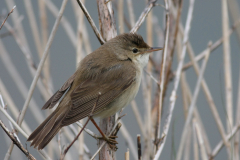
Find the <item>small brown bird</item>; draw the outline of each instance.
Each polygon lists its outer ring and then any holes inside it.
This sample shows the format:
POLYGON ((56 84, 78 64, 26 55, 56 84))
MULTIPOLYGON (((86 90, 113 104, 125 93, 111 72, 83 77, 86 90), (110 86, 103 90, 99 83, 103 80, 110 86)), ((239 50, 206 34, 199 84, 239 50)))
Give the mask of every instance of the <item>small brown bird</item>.
POLYGON ((53 108, 58 103, 62 96, 64 96, 55 111, 44 120, 33 133, 29 136, 28 141, 32 141, 31 146, 38 147, 38 149, 43 149, 59 131, 63 127, 69 125, 86 117, 91 113, 95 103, 98 101, 93 113, 93 117, 98 117, 103 118, 111 116, 121 109, 129 104, 135 97, 139 89, 143 67, 148 63, 149 57, 149 53, 155 51, 163 49, 161 48, 153 48, 146 44, 141 36, 137 34, 125 33, 110 40, 93 52, 85 57, 80 63, 78 68, 76 71, 63 85, 45 104, 41 109, 53 108), (102 94, 99 96, 99 92, 102 94))

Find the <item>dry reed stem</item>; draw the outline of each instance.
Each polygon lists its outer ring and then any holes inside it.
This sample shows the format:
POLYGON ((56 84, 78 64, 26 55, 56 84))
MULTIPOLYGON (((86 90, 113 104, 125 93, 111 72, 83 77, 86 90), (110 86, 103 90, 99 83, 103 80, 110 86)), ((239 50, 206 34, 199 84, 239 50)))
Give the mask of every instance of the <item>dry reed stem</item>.
MULTIPOLYGON (((12 22, 16 31, 16 33, 21 40, 23 45, 27 47, 28 49, 29 47, 28 42, 26 37, 25 34, 23 26, 20 20, 20 23, 19 21, 20 17, 21 17, 18 12, 18 10, 19 9, 15 8, 14 12, 15 13, 10 16, 12 20, 12 22)), ((7 6, 10 11, 13 8, 11 7, 15 5, 15 4, 14 0, 5 0, 7 6)))
MULTIPOLYGON (((194 114, 193 112, 195 119, 196 117, 196 120, 199 124, 201 128, 204 141, 204 143, 205 143, 208 154, 212 153, 211 152, 211 148, 206 132, 200 116, 198 112, 198 110, 196 106, 194 109, 194 114)), ((182 85, 182 90, 184 90, 183 94, 188 94, 186 95, 187 100, 186 105, 190 105, 189 104, 192 99, 192 93, 191 93, 189 85, 187 83, 185 73, 184 71, 181 76, 181 82, 183 86, 182 85)), ((182 42, 181 44, 180 38, 178 35, 178 46, 181 46, 182 42)), ((186 116, 188 112, 188 106, 184 108, 186 110, 186 114, 185 112, 186 116)), ((188 54, 190 51, 193 55, 194 54, 192 50, 188 50, 188 54)), ((204 80, 203 78, 202 82, 204 80)), ((191 54, 190 57, 191 59, 191 54)), ((199 72, 199 67, 198 70, 199 72)))
MULTIPOLYGON (((228 0, 228 3, 229 11, 231 15, 232 19, 234 22, 234 23, 239 20, 240 15, 239 0, 237 3, 237 0, 228 0)), ((239 27, 235 30, 237 31, 237 35, 239 43, 240 43, 240 27, 239 27)))
MULTIPOLYGON (((192 100, 191 99, 191 103, 189 107, 188 112, 187 118, 185 123, 184 126, 182 134, 180 141, 179 149, 177 155, 177 160, 180 160, 182 155, 182 152, 184 147, 184 143, 187 137, 188 127, 189 126, 192 119, 194 108, 196 104, 196 103, 200 88, 204 73, 208 60, 210 52, 209 50, 207 55, 206 53, 206 56, 202 64, 202 65, 195 88, 192 100)), ((209 46, 210 48, 210 45, 209 46)))
MULTIPOLYGON (((5 100, 6 102, 8 107, 15 118, 16 119, 17 119, 19 115, 19 111, 16 106, 10 95, 4 85, 1 79, 0 80, 0 92, 5 100)), ((28 134, 32 133, 31 132, 31 131, 26 122, 27 121, 23 121, 22 126, 23 130, 28 134)))
MULTIPOLYGON (((24 131, 23 130, 12 118, 3 108, 0 104, 0 109, 2 113, 6 116, 9 121, 13 124, 17 131, 18 131, 26 138, 28 138, 28 134, 24 131)), ((45 159, 50 160, 51 160, 44 150, 39 150, 40 155, 42 155, 45 159)))
POLYGON ((118 10, 118 20, 119 26, 118 26, 120 34, 123 34, 124 32, 124 26, 125 28, 124 23, 124 0, 118 0, 118 6, 117 4, 118 10))
POLYGON ((137 141, 138 153, 138 160, 142 160, 142 156, 141 145, 141 137, 138 133, 137 137, 137 141))
POLYGON ((11 12, 12 14, 13 12, 16 7, 16 4, 8 14, 6 18, 5 18, 0 27, 0 31, 1 29, 9 16, 10 16, 11 12))
POLYGON ((39 29, 36 21, 35 15, 33 9, 32 3, 31 0, 24 0, 25 9, 26 11, 29 22, 33 37, 34 41, 39 57, 41 56, 39 55, 41 55, 43 51, 42 47, 42 43, 40 39, 39 29))
POLYGON ((56 33, 58 27, 64 10, 66 6, 68 0, 63 0, 60 11, 59 12, 58 16, 56 20, 51 33, 47 44, 41 60, 39 64, 38 68, 36 72, 36 74, 32 82, 31 86, 29 90, 28 95, 24 104, 21 115, 20 116, 19 123, 20 125, 24 117, 30 101, 34 90, 38 79, 39 77, 44 64, 45 59, 46 60, 48 53, 48 51, 52 43, 54 37, 56 33))
MULTIPOLYGON (((96 139, 99 138, 97 134, 96 134, 90 130, 86 128, 84 128, 84 131, 94 138, 96 139)), ((83 128, 83 126, 80 122, 76 122, 77 125, 81 128, 83 128)))
MULTIPOLYGON (((213 158, 217 155, 224 145, 223 140, 221 140, 216 146, 213 150, 211 154, 209 159, 212 159, 210 160, 215 159, 213 158)), ((237 125, 233 127, 231 131, 231 133, 229 133, 226 137, 226 138, 228 141, 231 140, 231 139, 236 133, 240 128, 240 125, 237 125)))
POLYGON ((200 148, 200 150, 201 154, 200 154, 202 158, 202 160, 208 160, 208 157, 206 151, 205 145, 203 140, 202 133, 200 127, 196 121, 197 120, 193 119, 194 126, 196 130, 196 133, 198 141, 200 148))
MULTIPOLYGON (((0 52, 0 56, 5 67, 9 73, 15 83, 17 87, 24 99, 28 98, 27 97, 28 89, 24 81, 19 73, 16 68, 9 55, 9 54, 5 48, 0 38, 0 48, 1 48, 0 52)), ((30 109, 37 121, 40 123, 44 118, 35 100, 33 98, 30 102, 30 109), (35 113, 38 112, 38 114, 35 113)))
MULTIPOLYGON (((148 75, 146 78, 147 85, 146 89, 148 90, 143 90, 143 92, 146 92, 147 100, 147 105, 145 105, 146 109, 146 115, 145 124, 146 134, 148 135, 145 140, 145 145, 146 151, 145 153, 147 157, 152 157, 153 153, 152 146, 152 139, 154 136, 154 135, 152 131, 152 123, 151 119, 152 115, 151 113, 152 107, 152 82, 150 77, 148 75)), ((149 12, 147 17, 146 18, 146 27, 147 43, 148 45, 153 46, 153 35, 152 18, 152 12, 149 12)), ((150 63, 148 63, 146 69, 147 67, 147 71, 150 72, 152 71, 152 64, 150 63)), ((151 0, 148 0, 148 3, 151 3, 151 0)), ((149 56, 152 57, 152 55, 149 56)))
POLYGON ((184 160, 189 160, 190 155, 191 151, 191 141, 192 133, 192 129, 191 128, 187 131, 189 131, 187 137, 188 135, 188 140, 187 138, 184 151, 184 155, 182 156, 184 156, 184 160))
POLYGON ((129 150, 128 148, 126 153, 125 151, 125 160, 130 160, 129 151, 129 150))
MULTIPOLYGON (((234 146, 235 144, 234 149, 234 157, 235 159, 239 159, 239 141, 240 133, 238 130, 235 136, 235 137, 234 146)), ((240 98, 237 99, 236 110, 236 125, 240 125, 240 98)), ((238 88, 238 92, 237 97, 240 97, 240 70, 239 68, 239 73, 238 88)))
MULTIPOLYGON (((26 62, 28 66, 28 68, 33 78, 36 73, 36 67, 35 63, 34 63, 31 55, 32 55, 29 49, 30 48, 26 48, 28 47, 23 45, 21 40, 18 36, 18 35, 13 32, 12 33, 12 34, 18 45, 25 57, 26 62)), ((50 90, 47 90, 43 83, 43 81, 44 81, 42 77, 40 77, 40 81, 38 81, 37 85, 39 90, 41 93, 41 94, 46 101, 47 101, 50 96, 51 92, 50 90)), ((5 25, 8 30, 11 31, 14 29, 7 23, 5 25)))
MULTIPOLYGON (((97 0, 98 14, 99 20, 99 24, 100 32, 104 40, 108 41, 109 40, 117 36, 117 33, 115 19, 113 14, 112 3, 110 0, 106 5, 105 0, 97 0)), ((99 159, 102 160, 104 159, 113 160, 115 159, 115 151, 111 150, 111 148, 107 145, 102 146, 102 143, 103 145, 105 141, 99 140, 98 147, 101 148, 102 148, 99 154, 99 159)), ((108 134, 110 133, 115 123, 115 115, 114 115, 107 118, 103 118, 105 119, 100 120, 100 124, 99 126, 103 133, 108 134)))
MULTIPOLYGON (((217 108, 212 97, 211 93, 205 80, 203 78, 202 83, 202 87, 208 102, 210 108, 212 112, 214 118, 216 122, 218 129, 223 140, 224 140, 224 144, 227 146, 229 146, 227 141, 226 140, 226 135, 223 124, 222 123, 220 116, 219 116, 217 108)), ((193 64, 194 69, 197 75, 199 75, 199 67, 197 63, 194 58, 195 57, 194 54, 193 49, 189 46, 188 50, 189 56, 193 64)))
POLYGON ((154 7, 157 0, 150 0, 149 3, 149 4, 144 10, 141 14, 138 20, 135 24, 133 28, 131 29, 130 33, 134 33, 137 32, 137 31, 140 27, 144 21, 146 17, 153 7, 154 7))
MULTIPOLYGON (((13 136, 17 139, 15 140, 21 143, 19 138, 18 137, 12 124, 11 121, 8 120, 10 127, 11 127, 13 136)), ((5 156, 4 160, 8 160, 10 158, 12 151, 13 147, 10 147, 5 155, 5 156)), ((7 105, 5 104, 2 96, 0 92, 0 97, 1 105, 6 112, 7 112, 7 105)), ((12 143, 14 143, 13 140, 12 143)))
MULTIPOLYGON (((72 141, 73 139, 73 137, 77 136, 78 132, 79 133, 75 127, 71 124, 72 125, 69 125, 70 130, 68 128, 64 127, 62 128, 64 132, 63 132, 66 136, 69 141, 72 141), (71 129, 72 133, 70 132, 71 129)), ((88 155, 89 160, 91 158, 91 154, 87 146, 86 145, 85 143, 84 145, 84 150, 89 156, 88 155)), ((78 146, 75 142, 74 145, 74 147, 77 148, 79 147, 79 144, 78 146)), ((86 129, 85 127, 84 130, 86 129)))
POLYGON ((140 130, 145 140, 146 134, 145 129, 143 125, 143 123, 140 112, 139 112, 137 104, 135 100, 132 100, 131 104, 132 108, 131 106, 132 109, 138 124, 140 130))
POLYGON ((103 44, 105 43, 105 41, 100 33, 97 28, 93 20, 85 7, 82 3, 81 0, 77 0, 78 3, 85 15, 95 34, 97 37, 100 43, 103 44))
MULTIPOLYGON (((38 0, 39 12, 39 16, 41 24, 40 31, 42 39, 42 50, 44 49, 47 43, 49 34, 48 24, 47 15, 46 6, 44 1, 40 0, 38 0)), ((45 61, 45 64, 43 68, 44 82, 45 87, 48 91, 53 90, 52 77, 51 79, 50 70, 50 57, 49 55, 45 61)), ((43 50, 39 56, 39 59, 41 59, 43 52, 43 50)), ((51 148, 50 146, 49 148, 51 148)))
POLYGON ((193 138, 193 151, 194 155, 192 156, 194 156, 194 160, 199 160, 199 153, 198 149, 197 136, 196 130, 194 126, 194 123, 192 123, 193 138))
POLYGON ((132 4, 132 0, 127 0, 127 5, 128 9, 129 17, 131 28, 135 25, 135 20, 134 9, 132 4))
MULTIPOLYGON (((66 32, 67 36, 68 36, 74 48, 76 48, 77 45, 76 40, 76 34, 73 29, 70 23, 64 15, 63 14, 60 22, 62 26, 66 32)), ((45 3, 50 12, 57 18, 58 16, 59 11, 58 9, 52 1, 47 0, 43 0, 45 3)))
POLYGON ((120 120, 121 125, 122 124, 120 132, 122 133, 123 137, 127 143, 130 149, 134 159, 137 159, 137 147, 136 149, 135 144, 131 135, 128 131, 123 122, 120 120))
POLYGON ((162 152, 163 148, 165 144, 169 129, 170 123, 171 123, 172 115, 175 106, 176 98, 176 94, 178 87, 183 64, 186 53, 186 45, 188 41, 188 37, 190 29, 191 19, 192 21, 192 16, 194 5, 194 0, 190 0, 189 8, 187 18, 186 25, 183 42, 183 47, 179 63, 178 64, 174 85, 170 98, 169 110, 168 115, 166 119, 166 121, 164 125, 162 135, 163 141, 156 154, 155 155, 154 160, 157 160, 160 156, 162 152))
MULTIPOLYGON (((210 51, 211 53, 223 43, 223 37, 222 37, 219 39, 214 43, 213 44, 210 49, 210 51)), ((229 31, 228 33, 229 37, 233 32, 239 25, 240 23, 240 18, 239 20, 235 22, 229 31)), ((208 49, 206 49, 200 53, 195 57, 195 61, 199 61, 203 59, 206 53, 206 50, 208 49)), ((184 64, 186 65, 183 66, 183 70, 185 70, 192 66, 194 64, 191 61, 184 64)), ((184 32, 183 29, 182 23, 181 25, 180 23, 180 27, 179 27, 182 34, 184 32)), ((189 47, 187 48, 192 47, 190 42, 186 45, 189 47)))
MULTIPOLYGON (((228 11, 227 0, 222 0, 222 23, 223 41, 223 57, 224 69, 225 87, 225 93, 226 97, 225 101, 226 113, 227 114, 226 116, 227 132, 229 133, 231 130, 233 126, 233 104, 232 99, 233 101, 232 94, 232 82, 231 56, 229 35, 228 34, 229 26, 228 11)), ((229 157, 230 159, 230 155, 229 153, 229 157)))
POLYGON ((15 145, 17 145, 18 148, 25 154, 28 159, 32 160, 36 160, 35 157, 32 156, 23 146, 16 138, 15 135, 12 134, 6 127, 0 119, 0 125, 3 129, 5 132, 9 137, 15 145))
MULTIPOLYGON (((160 76, 160 85, 159 104, 157 111, 157 116, 156 129, 155 140, 156 142, 159 138, 160 140, 160 132, 161 120, 163 100, 164 91, 165 77, 165 69, 167 57, 168 50, 169 33, 170 24, 169 7, 169 1, 167 0, 165 0, 166 16, 166 32, 164 46, 164 51, 162 56, 162 60, 160 76)), ((154 144, 156 145, 156 149, 158 149, 158 144, 154 144)))

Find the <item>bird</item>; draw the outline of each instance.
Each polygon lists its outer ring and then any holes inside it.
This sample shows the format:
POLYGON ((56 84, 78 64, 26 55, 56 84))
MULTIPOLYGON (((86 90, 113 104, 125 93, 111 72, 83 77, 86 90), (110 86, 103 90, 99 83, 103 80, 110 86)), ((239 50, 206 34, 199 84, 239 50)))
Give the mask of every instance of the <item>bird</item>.
POLYGON ((149 57, 149 53, 163 49, 160 47, 151 47, 143 40, 142 36, 136 33, 123 33, 111 39, 81 60, 76 71, 50 99, 43 105, 42 109, 50 109, 59 104, 56 108, 32 133, 28 138, 27 141, 32 141, 30 145, 39 150, 43 149, 52 139, 62 127, 67 126, 89 116, 93 109, 92 118, 105 118, 114 114, 129 104, 135 97, 139 89, 142 74, 144 66, 148 63, 149 57), (93 105, 98 101, 96 106, 93 105))

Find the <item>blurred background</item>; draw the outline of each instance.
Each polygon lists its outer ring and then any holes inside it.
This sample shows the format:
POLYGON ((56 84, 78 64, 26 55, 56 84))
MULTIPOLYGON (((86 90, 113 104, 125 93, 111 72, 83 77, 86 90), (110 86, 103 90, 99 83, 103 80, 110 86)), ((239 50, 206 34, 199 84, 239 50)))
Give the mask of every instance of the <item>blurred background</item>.
MULTIPOLYGON (((0 31, 0 79, 20 112, 26 99, 22 94, 27 93, 33 79, 31 66, 37 67, 40 61, 39 55, 39 51, 44 51, 45 47, 44 34, 48 37, 53 27, 58 12, 61 6, 61 1, 49 1, 45 7, 47 30, 42 31, 41 10, 39 5, 41 0, 31 1, 32 5, 23 0, 0 0, 0 17, 2 22, 14 5, 16 5, 14 12, 10 15, 5 24, 0 31), (30 23, 32 22, 27 14, 27 7, 31 7, 33 11, 38 30, 37 30, 41 43, 39 47, 36 44, 30 23), (25 38, 24 40, 18 31, 24 31, 25 38), (16 39, 13 33, 20 38, 16 39), (30 52, 29 56, 25 54, 30 52), (53 12, 55 8, 56 13, 53 12)), ((50 75, 47 83, 48 89, 52 92, 57 91, 68 78, 75 72, 77 59, 76 56, 78 41, 78 14, 82 14, 81 10, 75 0, 69 0, 65 9, 63 17, 55 36, 49 52, 49 58, 46 63, 50 70, 42 72, 42 78, 46 75, 50 75)), ((228 134, 227 127, 228 119, 233 119, 233 127, 236 123, 237 107, 237 102, 240 97, 238 92, 240 60, 239 43, 237 32, 234 30, 230 37, 230 59, 231 75, 230 79, 232 87, 232 103, 233 117, 228 118, 226 110, 225 76, 223 46, 221 45, 214 50, 210 55, 204 75, 204 78, 207 83, 226 133, 228 134)), ((203 0, 199 1, 195 1, 189 39, 196 56, 206 49, 210 40, 214 43, 223 36, 222 21, 222 5, 221 1, 212 1, 203 0)), ((160 159, 175 159, 177 154, 185 119, 183 106, 182 87, 179 85, 176 102, 169 133, 160 159)), ((211 146, 212 150, 222 139, 202 88, 201 88, 197 100, 196 105, 211 146)), ((164 46, 165 16, 165 12, 163 7, 159 6, 154 6, 151 12, 152 21, 148 21, 152 26, 152 44, 155 48, 164 46)), ((32 131, 40 124, 36 118, 46 117, 50 111, 41 111, 40 109, 46 101, 38 87, 36 87, 33 94, 33 98, 29 107, 37 107, 39 110, 31 109, 27 110, 24 120, 32 131), (33 115, 32 110, 38 113, 33 115)), ((83 15, 84 27, 84 31, 81 32, 82 57, 98 48, 100 44, 86 18, 83 15)), ((132 109, 129 105, 123 111, 126 115, 122 120, 133 141, 136 148, 137 144, 137 134, 142 135, 132 109)), ((144 90, 141 88, 135 100, 142 119, 145 123, 146 115, 146 103, 144 98, 144 90)), ((173 88, 174 76, 173 79, 169 82, 164 100, 161 125, 162 127, 168 113, 169 101, 170 95, 173 88)), ((122 159, 129 146, 121 131, 118 132, 118 149, 116 153, 117 159, 122 159)), ((10 145, 10 140, 2 129, 0 129, 0 151, 1 159, 3 159, 10 145)), ((194 92, 198 77, 192 66, 185 71, 188 84, 192 93, 194 92)), ((84 4, 98 27, 98 11, 96 1, 90 0, 84 4)), ((132 0, 135 18, 135 22, 148 4, 146 1, 132 0)), ((119 1, 112 1, 118 35, 123 27, 124 32, 129 32, 128 25, 120 26, 118 19, 118 9, 119 1)), ((97 141, 84 132, 84 140, 92 155, 97 151, 97 141)), ((183 0, 182 13, 180 20, 184 28, 186 21, 189 4, 189 0, 183 0)), ((38 159, 42 159, 35 149, 29 147, 30 142, 26 142, 26 138, 18 134, 22 144, 38 159)), ((142 35, 145 41, 149 41, 147 33, 147 23, 146 19, 137 33, 142 35)), ((10 159, 27 159, 15 145, 10 159)), ((229 154, 224 146, 214 159, 223 160, 229 159, 229 154)), ((151 95, 152 109, 154 104, 154 98, 157 86, 155 82, 151 80, 152 86, 150 91, 151 95)), ((127 1, 124 1, 123 10, 126 21, 130 21, 127 1)), ((240 1, 232 0, 228 2, 228 10, 232 11, 231 4, 238 4, 233 6, 239 11, 239 7, 240 1)), ((175 73, 178 64, 177 53, 174 53, 173 59, 172 72, 175 73)), ((189 159, 194 159, 193 144, 193 134, 189 137, 191 140, 190 145, 192 149, 190 153, 189 159)), ((160 64, 161 60, 162 52, 153 54, 156 63, 160 64)), ((69 152, 72 158, 77 159, 78 154, 75 148, 71 148, 69 152)), ((229 19, 229 28, 237 21, 232 18, 232 13, 228 11, 229 19)), ((0 111, 0 119, 11 129, 5 116, 0 111)), ((89 123, 86 127, 98 134, 100 133, 89 123)), ((62 144, 70 142, 62 132, 62 144)), ((7 111, 15 120, 17 119, 7 105, 7 111)), ((184 62, 186 63, 191 61, 187 53, 184 62)), ((153 76, 158 79, 159 74, 155 73, 153 68, 152 70, 153 76)), ((54 159, 59 159, 60 155, 54 152, 54 159)), ((130 155, 131 159, 135 159, 133 153, 130 148, 130 155)), ((142 136, 142 149, 144 150, 145 141, 142 136)), ((155 3, 164 5, 164 1, 159 0, 155 3)), ((146 73, 144 76, 146 81, 148 76, 146 73)), ((172 29, 170 33, 173 34, 174 29, 172 29)), ((198 61, 200 67, 202 61, 198 61)), ((230 141, 233 147, 234 141, 230 141)), ((7 104, 6 100, 3 95, 3 99, 7 104)), ((52 141, 56 141, 56 136, 52 141)), ((232 155, 235 153, 231 150, 232 155)))

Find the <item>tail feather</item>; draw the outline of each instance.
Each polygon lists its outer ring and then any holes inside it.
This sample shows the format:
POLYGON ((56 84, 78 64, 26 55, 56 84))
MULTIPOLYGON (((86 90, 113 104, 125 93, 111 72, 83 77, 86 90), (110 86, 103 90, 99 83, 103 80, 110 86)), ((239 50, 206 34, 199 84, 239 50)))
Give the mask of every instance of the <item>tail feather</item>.
POLYGON ((64 118, 64 115, 66 114, 57 114, 60 113, 67 113, 64 111, 59 111, 59 109, 57 109, 50 115, 47 118, 29 137, 27 141, 32 141, 31 144, 31 146, 34 146, 34 148, 38 147, 38 149, 43 149, 51 140, 58 132, 63 126, 62 127, 61 123, 64 118))

